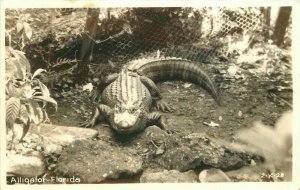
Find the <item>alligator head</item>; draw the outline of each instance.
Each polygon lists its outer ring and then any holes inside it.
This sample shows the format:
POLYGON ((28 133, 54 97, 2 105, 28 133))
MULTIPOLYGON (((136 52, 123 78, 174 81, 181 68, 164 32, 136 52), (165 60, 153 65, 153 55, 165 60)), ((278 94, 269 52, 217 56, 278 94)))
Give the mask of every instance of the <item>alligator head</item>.
POLYGON ((146 125, 147 120, 146 115, 146 110, 144 106, 143 105, 142 101, 138 101, 140 102, 127 102, 114 105, 113 114, 111 114, 110 123, 112 127, 117 133, 122 134, 130 134, 144 129, 146 125))

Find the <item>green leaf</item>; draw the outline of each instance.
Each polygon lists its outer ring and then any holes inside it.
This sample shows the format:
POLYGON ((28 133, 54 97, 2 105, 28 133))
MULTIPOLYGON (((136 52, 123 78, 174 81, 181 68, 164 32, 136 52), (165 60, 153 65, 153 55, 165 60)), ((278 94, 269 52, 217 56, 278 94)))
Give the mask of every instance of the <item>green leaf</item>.
POLYGON ((24 26, 22 22, 17 22, 16 26, 17 30, 17 33, 21 33, 24 28, 24 26))
POLYGON ((32 36, 32 29, 28 23, 24 22, 23 24, 24 28, 24 30, 26 37, 30 40, 32 36))
POLYGON ((34 91, 32 95, 35 96, 43 96, 42 92, 36 91, 34 91))
POLYGON ((22 104, 20 108, 20 110, 19 119, 24 123, 22 124, 26 124, 28 122, 29 118, 29 114, 25 105, 22 104))
POLYGON ((20 99, 18 98, 13 97, 9 98, 6 102, 6 123, 7 127, 12 127, 16 119, 17 118, 19 117, 20 105, 21 107, 20 99))
POLYGON ((40 100, 40 101, 53 104, 56 110, 57 110, 57 102, 52 98, 48 96, 34 96, 33 99, 36 100, 40 100))
POLYGON ((41 82, 39 80, 39 84, 42 94, 44 95, 42 96, 50 97, 50 92, 46 85, 45 85, 41 82))
POLYGON ((31 71, 30 63, 29 62, 22 51, 15 50, 11 48, 8 48, 8 51, 6 52, 9 56, 9 58, 5 59, 5 69, 6 76, 10 78, 25 79, 26 77, 26 73, 31 71))
POLYGON ((33 80, 36 76, 37 76, 41 74, 43 72, 48 72, 44 69, 37 69, 34 73, 32 77, 33 80))
POLYGON ((25 74, 25 70, 26 68, 20 62, 17 58, 10 58, 8 59, 7 59, 5 63, 6 63, 5 72, 6 76, 11 79, 14 78, 20 79, 24 79, 25 74))
POLYGON ((43 122, 44 117, 43 116, 43 109, 40 107, 38 107, 36 111, 37 115, 36 116, 38 117, 39 123, 43 122))
POLYGON ((26 82, 22 88, 23 92, 23 98, 27 99, 31 99, 33 96, 34 91, 31 86, 29 82, 26 82))
POLYGON ((32 102, 33 101, 29 100, 27 106, 28 113, 30 121, 31 123, 33 121, 34 113, 32 102))
POLYGON ((28 103, 27 107, 29 115, 29 117, 30 121, 36 124, 39 124, 41 122, 39 118, 39 110, 40 106, 39 105, 36 101, 32 100, 29 100, 28 103))

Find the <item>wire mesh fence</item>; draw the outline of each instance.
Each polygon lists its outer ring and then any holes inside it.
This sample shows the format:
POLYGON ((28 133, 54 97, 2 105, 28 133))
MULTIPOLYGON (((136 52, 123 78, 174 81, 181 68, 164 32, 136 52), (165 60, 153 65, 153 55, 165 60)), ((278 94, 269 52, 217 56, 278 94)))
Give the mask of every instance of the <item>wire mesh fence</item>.
MULTIPOLYGON (((34 18, 39 16, 39 9, 33 9, 17 10, 18 14, 23 11, 28 15, 27 22, 33 26, 37 25, 32 41, 25 46, 25 51, 29 59, 35 62, 33 68, 45 67, 53 76, 64 75, 74 71, 78 61, 90 65, 96 65, 100 63, 123 63, 135 58, 143 56, 153 56, 178 57, 200 62, 204 63, 208 62, 222 54, 228 50, 228 44, 235 40, 241 40, 241 36, 249 35, 248 46, 251 42, 251 39, 257 35, 257 31, 262 31, 264 27, 264 17, 262 13, 263 8, 259 7, 243 7, 235 8, 219 7, 185 8, 177 7, 165 8, 110 8, 88 9, 43 9, 44 14, 42 18, 34 18), (87 20, 89 13, 96 15, 96 19, 92 21, 87 20), (90 41, 86 48, 84 45, 86 39, 90 41), (94 24, 93 32, 87 29, 94 24), (85 51, 88 56, 80 56, 85 51)), ((6 15, 13 15, 14 11, 9 9, 6 15)), ((12 22, 7 22, 7 25, 12 22)), ((94 68, 91 70, 98 70, 94 68)))
POLYGON ((207 58, 214 55, 227 45, 219 38, 224 38, 229 35, 251 33, 262 27, 263 19, 260 8, 239 8, 235 9, 223 8, 201 8, 197 9, 191 8, 138 8, 134 9, 110 9, 100 10, 100 25, 101 29, 100 35, 103 39, 97 42, 96 47, 108 57, 118 57, 119 61, 125 61, 133 58, 144 52, 155 51, 159 50, 162 55, 169 56, 177 56, 202 62, 207 60, 207 58))

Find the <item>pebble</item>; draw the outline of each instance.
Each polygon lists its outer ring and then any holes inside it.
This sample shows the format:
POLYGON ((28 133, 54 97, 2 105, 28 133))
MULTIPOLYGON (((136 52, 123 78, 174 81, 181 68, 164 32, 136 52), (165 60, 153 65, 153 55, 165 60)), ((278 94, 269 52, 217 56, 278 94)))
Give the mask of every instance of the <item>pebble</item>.
POLYGON ((219 116, 218 120, 221 121, 223 120, 222 116, 219 116))
POLYGON ((207 169, 200 172, 199 176, 199 180, 201 183, 212 182, 228 182, 232 181, 230 179, 222 170, 213 168, 214 169, 207 169))
POLYGON ((239 111, 238 114, 239 117, 242 117, 243 114, 242 111, 239 111))

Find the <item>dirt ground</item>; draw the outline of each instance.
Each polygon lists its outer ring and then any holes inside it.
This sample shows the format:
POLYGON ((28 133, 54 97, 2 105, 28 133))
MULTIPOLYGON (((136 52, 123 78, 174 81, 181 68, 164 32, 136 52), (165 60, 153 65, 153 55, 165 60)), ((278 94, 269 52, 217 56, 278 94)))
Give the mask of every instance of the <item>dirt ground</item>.
MULTIPOLYGON (((289 69, 269 75, 264 73, 253 73, 248 67, 244 66, 238 68, 238 72, 233 76, 228 75, 229 68, 233 66, 232 64, 219 64, 215 65, 208 65, 209 68, 215 67, 209 71, 218 70, 215 74, 219 79, 217 83, 220 87, 220 95, 222 99, 222 105, 218 106, 211 96, 204 90, 193 84, 187 83, 183 81, 168 81, 157 84, 166 102, 173 108, 173 112, 164 114, 167 119, 169 129, 182 135, 188 135, 194 133, 202 133, 212 138, 225 140, 229 142, 234 142, 238 139, 237 132, 243 129, 252 127, 255 122, 260 121, 269 126, 273 126, 283 112, 291 109, 292 100, 291 77, 289 69)), ((48 114, 53 124, 71 126, 76 126, 90 117, 94 108, 96 103, 89 98, 89 91, 82 92, 82 85, 75 85, 71 90, 60 93, 61 97, 57 98, 58 102, 58 112, 48 114)), ((154 160, 146 160, 144 167, 152 169, 163 169, 163 167, 155 164, 154 160)), ((127 142, 125 145, 118 144, 121 142, 112 142, 117 145, 137 148, 137 142, 135 140, 127 142)), ((117 183, 122 182, 137 182, 139 178, 118 180, 117 183)))
MULTIPOLYGON (((207 92, 196 85, 180 81, 169 81, 157 84, 165 100, 175 110, 171 113, 164 113, 165 117, 167 118, 169 129, 175 131, 187 134, 198 132, 206 133, 210 136, 225 139, 230 141, 235 139, 235 134, 238 130, 251 127, 255 121, 261 121, 267 125, 273 126, 275 122, 283 112, 292 108, 288 105, 292 103, 292 90, 288 88, 280 91, 275 87, 281 85, 282 81, 272 80, 272 76, 255 76, 246 69, 240 69, 244 79, 236 79, 228 80, 224 79, 219 82, 220 88, 220 95, 222 99, 222 105, 218 106, 212 98, 207 92), (218 126, 208 126, 212 122, 220 125, 218 126), (271 93, 275 94, 276 98, 272 98, 271 93)), ((76 126, 85 120, 90 117, 96 103, 89 98, 89 92, 80 92, 82 85, 76 85, 72 90, 60 93, 65 96, 58 99, 58 112, 48 114, 53 124, 76 126)), ((287 75, 283 80, 286 85, 291 85, 291 79, 287 75)), ((221 70, 226 70, 230 65, 220 65, 221 70)))

